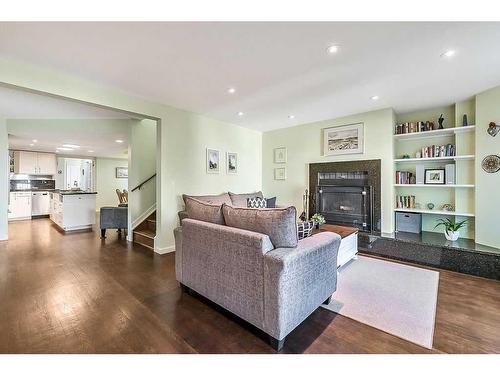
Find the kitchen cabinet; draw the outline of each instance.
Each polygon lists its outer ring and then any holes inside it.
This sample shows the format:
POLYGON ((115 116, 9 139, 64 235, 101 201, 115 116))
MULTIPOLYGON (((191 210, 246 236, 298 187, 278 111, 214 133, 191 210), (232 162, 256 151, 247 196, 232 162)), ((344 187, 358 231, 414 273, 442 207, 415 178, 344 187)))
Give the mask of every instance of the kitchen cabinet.
POLYGON ((10 192, 10 200, 8 212, 8 220, 14 220, 31 219, 31 192, 10 192))
POLYGON ((96 221, 96 197, 95 193, 77 193, 71 194, 51 193, 50 212, 50 217, 52 221, 65 231, 88 229, 92 228, 92 226, 96 221))
POLYGON ((55 175, 57 172, 56 154, 38 152, 24 151, 14 151, 14 173, 22 174, 41 175, 55 175))

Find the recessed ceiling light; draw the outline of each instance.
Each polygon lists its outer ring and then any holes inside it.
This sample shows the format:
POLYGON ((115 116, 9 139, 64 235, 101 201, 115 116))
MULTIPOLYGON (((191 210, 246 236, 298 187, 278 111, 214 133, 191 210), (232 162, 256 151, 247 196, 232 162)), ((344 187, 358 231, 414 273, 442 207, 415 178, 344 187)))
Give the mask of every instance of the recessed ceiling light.
POLYGON ((231 88, 228 88, 227 92, 230 94, 234 94, 236 91, 237 90, 233 87, 229 87, 231 88))
POLYGON ((445 51, 445 52, 441 54, 441 57, 444 57, 449 58, 455 55, 456 51, 454 50, 449 50, 445 51))
POLYGON ((295 115, 289 115, 288 118, 290 119, 294 119, 295 117, 295 115))
POLYGON ((119 139, 115 140, 116 143, 123 143, 123 140, 119 139))
POLYGON ((327 48, 327 52, 330 54, 334 54, 338 52, 339 48, 337 45, 332 45, 327 48))
POLYGON ((240 111, 240 112, 237 113, 237 115, 241 117, 242 116, 244 116, 244 113, 240 111))
POLYGON ((95 151, 93 150, 88 150, 89 153, 93 153, 95 151))
POLYGON ((33 139, 32 142, 35 143, 39 141, 37 139, 33 139))
POLYGON ((30 146, 34 146, 33 142, 32 144, 28 145, 30 146))
POLYGON ((57 147, 56 150, 65 151, 73 151, 73 150, 72 148, 62 147, 57 147))
POLYGON ((375 95, 376 96, 372 96, 371 99, 376 101, 377 100, 379 99, 379 96, 375 95))
POLYGON ((79 145, 69 144, 64 144, 63 147, 71 148, 73 149, 80 148, 80 146, 79 145))

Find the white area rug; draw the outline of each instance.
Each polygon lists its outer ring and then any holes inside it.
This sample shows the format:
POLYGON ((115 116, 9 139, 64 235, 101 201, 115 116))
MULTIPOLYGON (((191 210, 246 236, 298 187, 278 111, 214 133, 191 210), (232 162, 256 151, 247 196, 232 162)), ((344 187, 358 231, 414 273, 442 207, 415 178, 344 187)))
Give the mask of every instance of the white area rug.
POLYGON ((436 309, 439 278, 438 272, 372 258, 359 256, 357 260, 352 261, 341 268, 336 291, 330 304, 322 307, 427 348, 432 348, 436 309))

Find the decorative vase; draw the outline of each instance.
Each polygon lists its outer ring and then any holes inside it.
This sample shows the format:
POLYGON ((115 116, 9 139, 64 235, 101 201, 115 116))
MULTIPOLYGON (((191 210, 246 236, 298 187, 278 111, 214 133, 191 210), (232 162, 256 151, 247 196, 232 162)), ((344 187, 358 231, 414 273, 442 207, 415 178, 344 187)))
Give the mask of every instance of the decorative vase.
POLYGON ((460 232, 458 231, 446 231, 445 229, 444 233, 447 240, 451 241, 455 241, 459 238, 460 232))
POLYGON ((315 223, 316 230, 317 228, 319 231, 320 227, 320 224, 319 223, 315 223))

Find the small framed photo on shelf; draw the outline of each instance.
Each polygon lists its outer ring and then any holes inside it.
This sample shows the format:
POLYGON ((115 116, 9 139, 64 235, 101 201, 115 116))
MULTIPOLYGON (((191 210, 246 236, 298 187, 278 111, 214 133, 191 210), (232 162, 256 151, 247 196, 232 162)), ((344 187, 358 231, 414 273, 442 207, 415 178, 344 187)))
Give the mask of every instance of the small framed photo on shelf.
POLYGON ((445 169, 425 169, 425 176, 424 183, 427 184, 434 184, 438 185, 441 184, 445 184, 445 169))
POLYGON ((287 151, 286 147, 281 147, 279 148, 275 148, 274 151, 274 163, 286 163, 287 161, 287 151))
POLYGON ((279 168, 275 168, 274 171, 274 179, 277 180, 286 180, 286 167, 281 167, 279 168))

